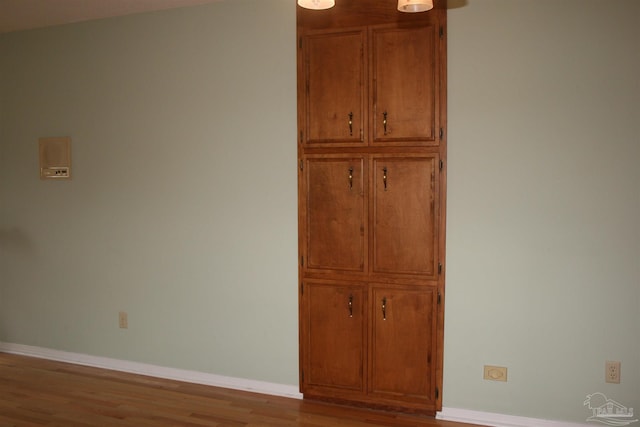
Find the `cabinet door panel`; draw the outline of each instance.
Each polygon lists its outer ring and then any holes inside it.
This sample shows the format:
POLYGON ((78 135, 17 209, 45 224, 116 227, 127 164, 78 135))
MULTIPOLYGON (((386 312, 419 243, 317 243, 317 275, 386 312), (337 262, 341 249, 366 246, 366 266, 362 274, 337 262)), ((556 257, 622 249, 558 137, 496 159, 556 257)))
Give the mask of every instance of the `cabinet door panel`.
POLYGON ((365 252, 366 208, 364 192, 364 157, 331 157, 329 158, 307 158, 305 168, 307 239, 307 270, 332 270, 356 272, 364 272, 365 252))
POLYGON ((316 34, 307 36, 305 40, 306 46, 305 52, 306 82, 306 105, 307 143, 362 143, 364 139, 364 82, 365 74, 364 53, 364 31, 341 31, 316 34))
POLYGON ((434 24, 417 28, 385 28, 373 29, 371 33, 373 62, 373 129, 375 142, 401 142, 406 143, 410 141, 434 142, 436 138, 436 97, 438 89, 436 85, 436 30, 434 24))
POLYGON ((305 318, 305 327, 307 327, 305 357, 305 386, 331 387, 363 391, 364 387, 363 365, 365 344, 364 338, 365 296, 362 287, 334 285, 306 282, 304 293, 307 310, 305 318))
POLYGON ((437 293, 435 288, 419 289, 395 289, 375 286, 372 291, 372 310, 371 314, 372 332, 372 345, 370 391, 372 393, 392 396, 430 400, 434 399, 434 366, 436 311, 435 307, 437 293))
POLYGON ((379 273, 415 274, 434 279, 437 273, 438 240, 437 236, 438 190, 438 160, 435 154, 430 156, 414 157, 376 157, 373 161, 372 171, 374 184, 373 205, 373 271, 379 273))

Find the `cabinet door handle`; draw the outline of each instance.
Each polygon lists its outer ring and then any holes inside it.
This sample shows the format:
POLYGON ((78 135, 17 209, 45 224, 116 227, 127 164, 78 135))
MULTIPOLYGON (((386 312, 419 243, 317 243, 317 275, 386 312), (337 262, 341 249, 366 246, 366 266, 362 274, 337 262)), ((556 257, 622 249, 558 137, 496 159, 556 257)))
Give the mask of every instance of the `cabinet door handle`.
POLYGON ((348 305, 349 313, 349 317, 353 317, 353 295, 350 295, 349 298, 348 305))
POLYGON ((386 320, 386 305, 387 301, 386 297, 383 297, 382 302, 382 307, 381 305, 382 310, 383 320, 386 320))
POLYGON ((383 121, 384 135, 387 135, 387 127, 388 119, 387 121, 388 114, 386 110, 384 113, 383 111, 383 121))
POLYGON ((350 112, 348 115, 349 119, 348 123, 349 127, 349 135, 352 136, 353 136, 353 112, 350 112))
POLYGON ((384 167, 383 168, 383 179, 384 191, 387 191, 387 187, 388 171, 386 166, 384 167))
POLYGON ((353 173, 354 169, 355 168, 351 167, 349 169, 349 177, 348 175, 349 181, 349 189, 352 190, 353 186, 353 173))

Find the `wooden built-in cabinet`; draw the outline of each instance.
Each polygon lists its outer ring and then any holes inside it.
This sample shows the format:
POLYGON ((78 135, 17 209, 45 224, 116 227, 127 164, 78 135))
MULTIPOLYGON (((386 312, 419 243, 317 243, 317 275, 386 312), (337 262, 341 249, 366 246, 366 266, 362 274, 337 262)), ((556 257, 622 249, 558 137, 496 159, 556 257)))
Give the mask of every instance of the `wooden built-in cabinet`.
POLYGON ((298 67, 299 254, 300 389, 305 398, 432 414, 441 409, 443 353, 446 151, 446 9, 442 1, 430 12, 409 14, 396 11, 397 0, 341 0, 331 9, 318 12, 297 7, 298 67))

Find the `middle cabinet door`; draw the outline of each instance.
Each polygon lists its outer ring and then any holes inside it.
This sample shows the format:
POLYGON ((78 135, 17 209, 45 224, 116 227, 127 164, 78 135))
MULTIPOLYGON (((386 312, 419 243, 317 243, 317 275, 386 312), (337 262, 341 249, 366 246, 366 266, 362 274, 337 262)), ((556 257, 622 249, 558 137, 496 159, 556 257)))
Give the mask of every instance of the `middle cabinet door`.
POLYGON ((365 157, 344 155, 331 155, 329 156, 307 156, 303 163, 303 175, 301 191, 302 212, 306 258, 305 272, 364 273, 366 268, 367 220, 365 157))
POLYGON ((438 257, 438 228, 439 208, 438 204, 439 182, 439 160, 436 153, 420 155, 381 155, 373 157, 371 170, 372 192, 372 269, 374 274, 413 275, 429 280, 436 280, 438 257))

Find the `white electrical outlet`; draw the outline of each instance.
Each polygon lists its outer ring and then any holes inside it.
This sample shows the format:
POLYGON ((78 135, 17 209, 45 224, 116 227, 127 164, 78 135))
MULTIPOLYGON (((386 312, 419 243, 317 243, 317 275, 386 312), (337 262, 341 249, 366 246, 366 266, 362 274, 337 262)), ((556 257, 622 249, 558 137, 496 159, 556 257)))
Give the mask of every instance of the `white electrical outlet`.
POLYGON ((606 361, 605 368, 605 383, 611 383, 620 384, 620 375, 621 363, 618 361, 606 361))

